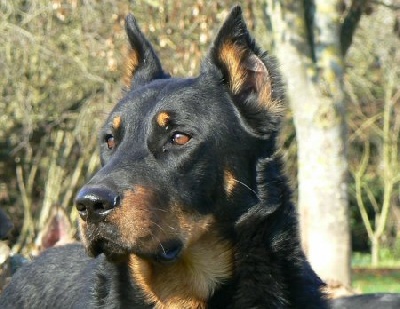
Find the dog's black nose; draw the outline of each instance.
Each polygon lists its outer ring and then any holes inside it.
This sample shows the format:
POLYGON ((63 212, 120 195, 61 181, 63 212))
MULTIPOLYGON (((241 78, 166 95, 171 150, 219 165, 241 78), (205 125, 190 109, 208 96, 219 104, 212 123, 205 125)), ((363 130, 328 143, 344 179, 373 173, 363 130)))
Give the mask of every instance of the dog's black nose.
POLYGON ((115 192, 111 190, 106 188, 92 187, 83 187, 78 194, 76 198, 76 207, 79 213, 82 220, 87 221, 98 222, 104 220, 108 213, 113 209, 119 205, 120 201, 120 196, 115 192))

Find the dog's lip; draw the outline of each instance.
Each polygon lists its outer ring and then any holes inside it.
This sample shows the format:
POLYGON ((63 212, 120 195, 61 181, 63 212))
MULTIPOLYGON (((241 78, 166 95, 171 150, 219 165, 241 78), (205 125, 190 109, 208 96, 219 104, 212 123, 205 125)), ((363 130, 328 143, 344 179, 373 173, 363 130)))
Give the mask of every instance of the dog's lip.
POLYGON ((154 259, 158 262, 165 263, 170 263, 176 261, 180 256, 183 249, 183 244, 180 240, 174 239, 164 243, 165 244, 160 244, 160 250, 154 255, 154 259))
POLYGON ((128 254, 129 252, 124 248, 107 239, 103 238, 99 238, 92 241, 91 242, 88 247, 88 251, 91 256, 96 257, 101 254, 104 253, 107 257, 118 256, 123 256, 128 254))
POLYGON ((184 246, 180 240, 176 239, 172 239, 158 243, 156 248, 147 248, 139 247, 133 248, 131 253, 136 255, 142 259, 152 261, 158 263, 172 263, 179 259, 183 250, 184 246))
POLYGON ((108 260, 119 260, 123 257, 124 258, 130 254, 134 254, 144 259, 160 263, 173 263, 180 257, 184 246, 181 240, 177 239, 170 239, 162 242, 158 242, 157 249, 146 249, 141 246, 134 246, 128 247, 118 244, 113 241, 106 238, 98 238, 91 242, 88 248, 89 254, 94 257, 104 253, 108 260))

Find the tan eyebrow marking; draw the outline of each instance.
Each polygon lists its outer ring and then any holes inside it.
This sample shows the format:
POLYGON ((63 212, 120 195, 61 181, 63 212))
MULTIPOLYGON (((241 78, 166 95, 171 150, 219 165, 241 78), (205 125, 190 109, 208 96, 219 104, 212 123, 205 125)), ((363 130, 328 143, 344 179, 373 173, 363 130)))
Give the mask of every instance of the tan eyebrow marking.
POLYGON ((159 126, 164 127, 168 125, 170 119, 170 115, 166 112, 160 112, 156 120, 159 126))
POLYGON ((114 117, 112 123, 112 128, 116 130, 120 128, 121 124, 122 121, 120 116, 116 116, 118 117, 114 117))

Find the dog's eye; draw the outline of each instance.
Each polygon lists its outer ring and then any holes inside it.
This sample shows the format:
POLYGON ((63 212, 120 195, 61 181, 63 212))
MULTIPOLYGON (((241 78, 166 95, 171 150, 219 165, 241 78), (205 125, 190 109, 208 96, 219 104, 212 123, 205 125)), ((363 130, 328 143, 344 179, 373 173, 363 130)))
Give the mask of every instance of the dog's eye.
POLYGON ((187 143, 191 140, 191 136, 187 134, 178 132, 172 136, 171 142, 176 145, 183 145, 187 143))
POLYGON ((110 150, 115 148, 116 143, 115 142, 114 136, 111 134, 106 134, 105 137, 105 142, 107 145, 108 149, 110 149, 110 150))

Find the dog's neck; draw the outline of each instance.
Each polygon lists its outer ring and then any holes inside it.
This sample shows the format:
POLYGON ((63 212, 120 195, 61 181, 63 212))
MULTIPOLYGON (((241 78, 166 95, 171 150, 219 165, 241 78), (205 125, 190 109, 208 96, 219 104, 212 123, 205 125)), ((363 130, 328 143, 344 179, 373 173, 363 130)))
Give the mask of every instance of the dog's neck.
POLYGON ((135 281, 142 291, 147 302, 154 304, 154 308, 206 308, 208 299, 212 296, 215 290, 224 282, 232 277, 232 263, 233 255, 231 243, 221 240, 214 232, 209 232, 201 237, 197 242, 187 247, 176 262, 169 264, 162 264, 139 258, 135 255, 131 255, 129 259, 129 266, 131 274, 135 281))

